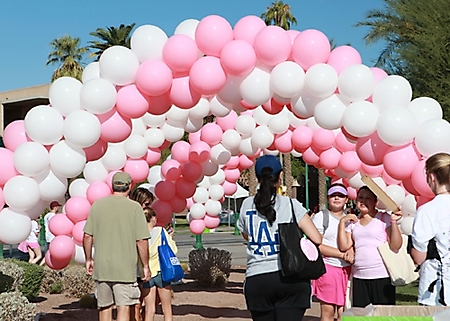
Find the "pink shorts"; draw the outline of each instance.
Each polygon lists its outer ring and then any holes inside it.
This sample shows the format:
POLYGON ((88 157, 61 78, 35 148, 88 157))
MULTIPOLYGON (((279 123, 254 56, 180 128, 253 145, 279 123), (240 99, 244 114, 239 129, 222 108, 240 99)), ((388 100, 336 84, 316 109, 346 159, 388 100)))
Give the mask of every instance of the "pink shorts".
POLYGON ((325 264, 326 269, 326 273, 316 280, 312 280, 313 293, 316 297, 318 299, 323 302, 339 306, 344 306, 345 304, 347 287, 350 273, 351 273, 351 266, 343 267, 337 267, 325 264))
POLYGON ((40 246, 38 242, 30 242, 24 241, 19 244, 18 248, 21 252, 28 253, 28 247, 30 247, 32 249, 38 248, 40 246))

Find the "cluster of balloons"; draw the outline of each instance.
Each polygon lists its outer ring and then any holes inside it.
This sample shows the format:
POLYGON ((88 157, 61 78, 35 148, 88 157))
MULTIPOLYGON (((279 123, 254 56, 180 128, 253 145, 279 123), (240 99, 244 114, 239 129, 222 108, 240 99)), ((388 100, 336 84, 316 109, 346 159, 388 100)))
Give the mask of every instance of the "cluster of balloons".
POLYGON ((11 244, 18 243, 26 238, 31 228, 30 220, 38 218, 49 201, 63 198, 68 188, 70 196, 63 213, 52 218, 50 230, 56 235, 46 259, 50 266, 62 268, 73 257, 82 262, 81 247, 82 230, 91 205, 95 200, 111 194, 111 177, 118 171, 127 171, 135 183, 146 180, 153 185, 157 200, 153 205, 160 225, 168 223, 174 213, 189 209, 188 218, 192 232, 198 234, 219 224, 218 214, 225 196, 234 194, 241 171, 251 166, 255 158, 264 153, 292 153, 311 165, 323 169, 335 181, 340 180, 349 187, 350 197, 354 198, 363 174, 373 177, 402 208, 405 215, 403 229, 407 234, 417 206, 434 196, 426 183, 423 167, 427 157, 439 151, 450 152, 450 124, 443 119, 440 104, 427 96, 412 100, 411 86, 406 79, 363 65, 360 54, 351 46, 341 46, 331 50, 328 38, 318 30, 286 31, 276 26, 268 26, 257 16, 245 16, 233 28, 223 17, 212 15, 200 20, 189 19, 180 23, 170 38, 157 26, 145 25, 137 28, 131 38, 131 49, 115 46, 106 50, 97 62, 89 64, 83 72, 82 81, 67 77, 59 78, 51 85, 49 95, 51 105, 35 107, 21 120, 9 124, 4 131, 4 148, 0 148, 0 206, 9 205, 0 212, 0 241, 11 244), (154 166, 172 142, 172 155, 159 166, 154 166), (204 124, 205 116, 215 115, 215 121, 204 124), (189 133, 189 142, 181 141, 185 132, 189 133), (85 177, 66 183, 81 174, 85 177))

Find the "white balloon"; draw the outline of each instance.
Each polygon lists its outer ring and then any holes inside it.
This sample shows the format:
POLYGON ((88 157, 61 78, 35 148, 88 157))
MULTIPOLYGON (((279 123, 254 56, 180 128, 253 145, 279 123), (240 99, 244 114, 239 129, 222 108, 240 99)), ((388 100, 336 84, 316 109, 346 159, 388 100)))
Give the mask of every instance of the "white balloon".
POLYGON ((63 199, 67 190, 68 184, 67 178, 58 175, 54 173, 49 169, 48 172, 34 178, 39 185, 40 195, 41 200, 49 202, 55 200, 63 199))
POLYGON ((35 220, 39 219, 48 205, 48 201, 45 201, 41 199, 38 203, 37 205, 30 209, 23 212, 30 218, 30 219, 35 220))
POLYGON ((231 112, 233 105, 220 100, 217 96, 215 96, 211 99, 210 104, 210 113, 218 117, 224 117, 228 115, 231 112))
POLYGON ((406 216, 408 217, 403 217, 400 223, 400 225, 402 233, 406 235, 410 235, 412 232, 414 220, 414 217, 406 216))
POLYGON ((216 216, 221 212, 222 208, 221 204, 219 201, 210 199, 206 202, 205 207, 205 209, 207 214, 212 216, 216 216))
POLYGON ((27 142, 20 145, 15 149, 13 158, 14 160, 14 166, 18 172, 25 176, 29 176, 31 177, 39 175, 45 172, 49 167, 49 155, 47 149, 41 144, 34 142, 27 142))
POLYGON ((100 78, 100 68, 98 60, 87 65, 84 69, 82 75, 82 83, 84 83, 92 79, 99 78, 100 78))
POLYGON ((80 174, 83 170, 86 163, 86 155, 83 149, 79 147, 73 145, 69 145, 66 141, 60 141, 51 148, 49 153, 50 159, 50 167, 53 172, 58 175, 68 178, 75 177, 80 174))
POLYGON ((323 63, 319 63, 314 65, 308 69, 305 75, 305 82, 304 86, 308 93, 315 97, 321 99, 326 98, 332 95, 336 90, 338 82, 338 75, 335 69, 331 66, 327 64, 323 63))
POLYGON ((182 123, 187 121, 189 114, 189 110, 180 108, 174 105, 172 105, 168 112, 165 115, 168 120, 175 122, 182 123))
POLYGON ((314 117, 311 117, 306 120, 306 126, 314 131, 320 128, 321 128, 317 123, 314 117))
POLYGON ((386 189, 386 184, 382 178, 383 177, 376 177, 372 178, 375 183, 377 183, 380 188, 384 190, 386 189))
POLYGON ((3 243, 8 244, 17 244, 27 239, 27 238, 31 231, 31 219, 24 213, 14 211, 8 208, 4 208, 0 213, 0 239, 3 243))
POLYGON ((221 169, 219 169, 216 173, 209 178, 210 181, 212 185, 218 185, 222 184, 225 180, 225 172, 221 169))
POLYGON ((240 93, 244 100, 248 103, 252 105, 257 106, 261 105, 269 101, 272 96, 272 92, 270 88, 270 74, 266 71, 263 70, 256 66, 251 73, 244 79, 240 86, 240 93))
POLYGON ((74 261, 79 264, 85 264, 85 257, 83 247, 79 245, 75 244, 75 250, 73 256, 74 261))
POLYGON ((142 118, 137 118, 139 119, 131 119, 132 124, 132 128, 131 135, 139 135, 144 136, 145 132, 147 128, 143 121, 142 122, 142 118))
POLYGON ((147 179, 149 183, 150 184, 154 186, 160 181, 163 179, 161 173, 161 166, 157 165, 156 166, 152 166, 149 171, 149 174, 147 179))
POLYGON ((161 126, 165 123, 165 115, 155 115, 148 113, 146 113, 142 118, 143 123, 152 128, 162 127, 161 126))
POLYGON ((76 179, 70 183, 69 188, 69 193, 71 197, 79 196, 87 198, 86 197, 86 193, 88 186, 89 188, 89 183, 83 178, 78 178, 76 179))
POLYGON ((155 59, 162 60, 162 51, 165 44, 168 38, 166 34, 163 30, 156 26, 152 25, 144 25, 137 28, 133 33, 131 39, 131 49, 136 55, 141 63, 151 59, 155 59))
POLYGON ((110 145, 109 143, 107 150, 105 154, 101 159, 104 166, 108 171, 118 170, 122 169, 125 166, 127 158, 125 151, 119 146, 115 145, 110 145))
POLYGON ((423 156, 427 157, 437 153, 442 152, 450 153, 450 124, 446 120, 440 119, 431 119, 423 123, 418 127, 417 132, 415 139, 415 144, 418 150, 423 156))
POLYGON ((275 66, 271 72, 270 79, 270 86, 272 91, 278 95, 284 98, 292 98, 300 94, 301 90, 303 89, 305 77, 305 73, 302 67, 296 63, 292 61, 286 61, 282 62, 275 66))
POLYGON ((380 113, 378 109, 374 104, 367 101, 359 101, 350 104, 344 112, 342 119, 342 124, 346 131, 350 134, 356 137, 362 137, 370 135, 376 130, 377 123, 380 113))
POLYGON ((345 104, 338 95, 331 95, 331 96, 323 100, 316 105, 314 112, 314 117, 316 121, 322 128, 332 130, 342 127, 342 118, 346 108, 345 104))
POLYGON ((99 65, 101 77, 108 80, 112 83, 119 86, 125 86, 135 82, 135 78, 139 65, 139 60, 135 53, 127 47, 117 45, 108 48, 101 54, 99 61, 99 65))
POLYGON ((252 140, 250 136, 249 138, 246 138, 242 139, 240 144, 239 149, 241 153, 247 156, 254 156, 257 151, 258 151, 258 147, 256 145, 252 144, 252 140))
POLYGON ((184 134, 184 129, 182 128, 176 127, 171 125, 167 123, 166 123, 161 127, 161 131, 163 132, 165 139, 171 142, 175 142, 181 140, 184 134))
POLYGON ((212 200, 219 201, 224 195, 224 190, 222 186, 220 185, 211 185, 208 190, 209 194, 209 196, 212 200))
POLYGON ((143 136, 139 135, 131 135, 130 137, 126 139, 123 146, 125 153, 132 159, 138 159, 144 156, 148 151, 148 146, 147 141, 143 136))
POLYGON ((251 135, 251 134, 256 127, 256 123, 254 118, 252 116, 248 115, 240 115, 236 120, 235 125, 236 131, 240 134, 244 136, 246 136, 251 135))
POLYGON ((272 134, 267 126, 262 125, 257 127, 256 127, 252 134, 251 139, 252 144, 259 148, 263 149, 268 147, 271 146, 274 141, 274 135, 272 134))
POLYGON ((314 110, 316 106, 322 99, 314 96, 305 90, 303 90, 301 94, 296 96, 291 99, 291 103, 292 111, 296 116, 305 119, 314 116, 314 110))
POLYGON ((389 75, 381 80, 376 84, 373 92, 372 99, 373 103, 382 111, 389 108, 408 107, 412 97, 412 89, 410 83, 404 78, 400 76, 394 75, 389 75))
POLYGON ((202 181, 197 184, 199 188, 200 187, 207 189, 211 186, 211 184, 209 180, 209 177, 205 176, 204 176, 202 180, 202 181))
POLYGON ((193 219, 201 219, 205 216, 206 212, 205 206, 203 204, 199 203, 195 203, 191 206, 190 211, 190 218, 193 219))
POLYGON ((81 88, 80 95, 81 106, 88 111, 95 114, 103 114, 113 109, 115 105, 117 98, 117 93, 114 85, 109 81, 105 79, 101 78, 95 78, 90 80, 83 84, 81 88))
POLYGON ((195 19, 187 19, 179 23, 174 32, 174 34, 181 34, 186 35, 195 40, 195 32, 197 27, 199 23, 199 20, 195 19))
POLYGON ((19 211, 25 211, 30 209, 37 205, 40 199, 40 192, 38 183, 32 178, 24 176, 19 175, 14 177, 13 177, 6 182, 3 188, 3 196, 5 203, 9 205, 12 208, 19 211))
POLYGON ((241 135, 236 130, 232 129, 228 129, 223 133, 221 142, 223 146, 229 150, 238 148, 240 146, 241 140, 241 135))
POLYGON ((401 208, 402 214, 404 217, 407 216, 414 217, 416 213, 417 201, 416 203, 415 196, 411 194, 408 194, 405 198, 402 204, 401 208))
POLYGON ((200 130, 203 126, 203 119, 197 118, 193 118, 189 117, 187 121, 185 127, 184 125, 184 130, 189 133, 194 133, 200 130))
POLYGON ((80 92, 82 85, 80 81, 74 78, 70 77, 60 77, 53 82, 50 87, 49 92, 49 99, 51 106, 60 112, 62 116, 67 116, 72 112, 81 109, 80 96, 80 92))
POLYGON ((211 148, 210 155, 211 153, 211 160, 215 163, 219 165, 224 165, 230 160, 231 156, 231 154, 229 150, 225 148, 222 144, 219 143, 211 148))
POLYGON ((84 168, 83 175, 85 179, 88 183, 99 182, 105 182, 107 178, 108 174, 108 171, 103 164, 102 160, 95 160, 97 161, 92 161, 87 163, 84 168))
POLYGON ((415 99, 409 104, 408 108, 415 116, 419 126, 423 123, 429 120, 434 119, 442 119, 443 113, 441 106, 435 99, 428 97, 420 97, 415 99))
POLYGON ((258 125, 268 125, 269 122, 272 116, 273 115, 268 114, 262 107, 263 106, 259 106, 253 110, 253 117, 258 125))
POLYGON ((65 139, 71 143, 83 148, 89 147, 93 145, 97 142, 101 135, 101 125, 99 120, 96 116, 89 112, 82 110, 78 110, 80 111, 75 111, 69 114, 64 121, 64 135, 65 139))
POLYGON ((417 130, 417 120, 410 110, 406 108, 390 108, 392 109, 387 109, 382 112, 379 117, 376 126, 379 137, 387 144, 394 146, 400 146, 411 142, 415 137, 417 130))
POLYGON ((390 185, 385 188, 385 191, 398 206, 401 207, 405 199, 405 192, 403 188, 397 185, 390 185))
POLYGON ((32 108, 25 116, 24 122, 26 134, 34 141, 46 145, 50 145, 59 141, 63 135, 63 118, 60 112, 56 109, 49 106, 40 105, 32 108))
POLYGON ((290 123, 288 117, 285 116, 287 115, 278 114, 277 115, 273 115, 269 120, 268 127, 273 134, 282 134, 286 132, 289 128, 290 123))
POLYGON ((375 78, 370 68, 362 64, 355 64, 347 67, 340 73, 338 82, 338 86, 340 94, 346 99, 352 102, 365 100, 372 95, 375 85, 375 78))
POLYGON ((205 98, 202 97, 196 105, 188 110, 189 112, 189 116, 193 118, 197 118, 202 119, 207 116, 210 112, 210 105, 209 101, 205 98))
MULTIPOLYGON (((203 170, 203 174, 207 176, 211 176, 215 174, 216 174, 219 169, 219 165, 209 160, 206 161, 201 163, 202 168, 203 170)), ((209 178, 208 180, 208 185, 209 183, 209 178)))
POLYGON ((201 187, 197 187, 195 192, 193 196, 193 200, 197 203, 205 203, 209 198, 209 196, 207 188, 201 187))
POLYGON ((366 185, 362 182, 361 178, 361 174, 358 172, 352 176, 348 178, 348 182, 351 187, 357 189, 358 189, 364 185, 366 185))
POLYGON ((217 94, 217 97, 222 101, 228 103, 239 103, 242 99, 242 97, 240 93, 240 86, 243 80, 243 78, 241 77, 237 77, 229 75, 228 74, 227 80, 224 86, 217 94))

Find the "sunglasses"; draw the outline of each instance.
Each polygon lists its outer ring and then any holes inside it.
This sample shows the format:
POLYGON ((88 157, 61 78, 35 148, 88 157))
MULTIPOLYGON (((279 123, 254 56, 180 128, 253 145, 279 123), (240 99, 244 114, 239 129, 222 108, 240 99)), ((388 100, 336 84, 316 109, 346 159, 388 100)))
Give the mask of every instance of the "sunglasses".
POLYGON ((327 196, 330 198, 338 197, 341 198, 346 198, 347 196, 343 194, 339 193, 334 193, 330 195, 327 196))
POLYGON ((149 202, 147 202, 143 203, 144 206, 148 207, 153 203, 149 202))

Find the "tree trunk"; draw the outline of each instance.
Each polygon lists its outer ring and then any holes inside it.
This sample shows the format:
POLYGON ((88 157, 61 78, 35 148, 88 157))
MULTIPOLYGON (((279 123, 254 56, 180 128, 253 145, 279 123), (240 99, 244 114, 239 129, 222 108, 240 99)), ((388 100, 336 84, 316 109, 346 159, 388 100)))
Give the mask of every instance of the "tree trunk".
POLYGON ((326 208, 327 201, 326 192, 326 177, 323 169, 318 169, 318 188, 319 204, 319 208, 322 209, 326 208))
POLYGON ((291 154, 289 153, 284 153, 283 156, 283 161, 284 183, 287 189, 286 188, 286 193, 288 197, 292 197, 292 190, 293 180, 292 171, 291 158, 291 154))
POLYGON ((249 169, 248 181, 249 191, 249 195, 254 195, 256 194, 256 190, 258 183, 256 176, 255 169, 255 164, 253 164, 249 169))

